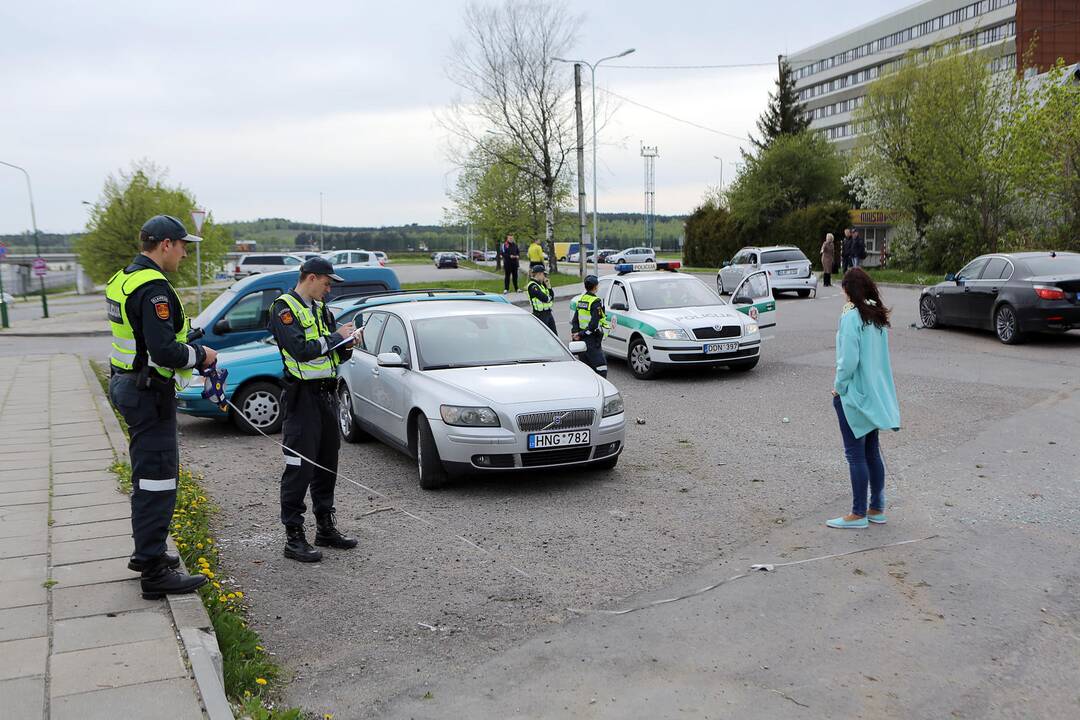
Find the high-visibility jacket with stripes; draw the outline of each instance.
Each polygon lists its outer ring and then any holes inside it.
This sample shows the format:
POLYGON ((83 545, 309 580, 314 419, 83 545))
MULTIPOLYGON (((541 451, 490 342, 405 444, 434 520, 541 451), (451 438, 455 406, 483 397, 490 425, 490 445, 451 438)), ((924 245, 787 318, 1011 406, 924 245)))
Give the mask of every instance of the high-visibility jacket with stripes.
MULTIPOLYGON (((283 347, 279 345, 286 371, 296 378, 303 380, 325 379, 334 377, 338 363, 336 351, 329 350, 331 341, 327 340, 327 353, 307 361, 300 361, 295 358, 283 347)), ((305 342, 330 336, 331 332, 324 320, 325 312, 323 302, 315 301, 315 312, 290 293, 283 293, 275 302, 282 301, 287 304, 305 333, 305 342)))
MULTIPOLYGON (((169 283, 163 272, 150 268, 143 268, 131 273, 123 269, 114 274, 108 282, 106 289, 107 310, 112 336, 110 359, 111 366, 124 371, 133 371, 138 350, 136 338, 128 314, 127 301, 138 288, 151 281, 162 280, 169 283)), ((145 348, 147 364, 163 378, 173 380, 176 389, 184 389, 191 381, 194 372, 189 368, 168 368, 157 365, 145 348)), ((190 327, 190 321, 185 312, 182 303, 178 303, 182 320, 181 329, 175 335, 177 342, 186 343, 190 327)), ((170 284, 170 291, 175 295, 170 284)))
MULTIPOLYGON (((601 302, 599 297, 595 296, 587 292, 580 296, 576 305, 577 323, 581 332, 585 332, 589 328, 592 318, 593 306, 597 303, 601 302)), ((611 326, 610 322, 607 318, 601 304, 600 313, 597 329, 601 330, 606 335, 611 326)))
POLYGON ((546 287, 541 283, 534 280, 530 280, 527 290, 531 301, 533 312, 538 313, 545 311, 550 311, 553 307, 554 291, 546 287))

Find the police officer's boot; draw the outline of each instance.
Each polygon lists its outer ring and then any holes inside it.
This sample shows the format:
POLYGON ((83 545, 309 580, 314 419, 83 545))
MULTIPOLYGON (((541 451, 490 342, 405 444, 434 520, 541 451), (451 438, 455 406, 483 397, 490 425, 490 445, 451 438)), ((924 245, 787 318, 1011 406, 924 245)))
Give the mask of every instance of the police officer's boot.
POLYGON ((302 524, 286 526, 287 541, 284 550, 284 557, 307 563, 321 561, 322 557, 321 551, 315 550, 307 541, 302 524))
MULTIPOLYGON (((137 572, 143 572, 154 561, 146 562, 136 559, 134 554, 129 558, 128 569, 137 572)), ((167 552, 161 557, 169 568, 176 569, 180 566, 180 556, 174 553, 167 552)))
POLYGON ((187 575, 169 567, 167 560, 163 556, 154 560, 142 571, 141 588, 143 598, 149 600, 160 599, 168 594, 184 594, 193 592, 207 582, 208 578, 203 575, 187 575))
POLYGON ((317 524, 317 530, 315 538, 315 545, 330 547, 337 549, 351 549, 356 547, 358 543, 356 539, 342 535, 335 525, 335 518, 333 513, 316 516, 317 524))

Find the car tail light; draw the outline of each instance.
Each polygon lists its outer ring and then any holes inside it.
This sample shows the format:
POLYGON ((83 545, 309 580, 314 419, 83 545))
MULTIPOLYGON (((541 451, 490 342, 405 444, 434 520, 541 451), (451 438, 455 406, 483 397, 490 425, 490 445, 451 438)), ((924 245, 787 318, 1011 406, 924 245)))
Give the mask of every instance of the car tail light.
POLYGON ((235 268, 234 272, 235 274, 239 274, 241 271, 240 267, 238 264, 235 268))
POLYGON ((1041 286, 1037 285, 1033 287, 1036 294, 1039 298, 1046 300, 1065 300, 1065 293, 1061 288, 1049 286, 1041 286))

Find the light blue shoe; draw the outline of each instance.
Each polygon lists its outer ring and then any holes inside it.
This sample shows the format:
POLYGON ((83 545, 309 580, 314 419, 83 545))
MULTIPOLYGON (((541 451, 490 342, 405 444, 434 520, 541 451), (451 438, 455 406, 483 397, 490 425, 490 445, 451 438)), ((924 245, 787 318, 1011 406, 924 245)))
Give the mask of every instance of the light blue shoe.
POLYGON ((868 512, 867 519, 870 523, 879 524, 885 524, 887 521, 884 511, 878 512, 871 511, 868 512))
POLYGON ((868 528, 869 522, 866 517, 860 518, 856 520, 847 520, 846 516, 827 520, 826 525, 831 528, 842 529, 857 529, 868 528))

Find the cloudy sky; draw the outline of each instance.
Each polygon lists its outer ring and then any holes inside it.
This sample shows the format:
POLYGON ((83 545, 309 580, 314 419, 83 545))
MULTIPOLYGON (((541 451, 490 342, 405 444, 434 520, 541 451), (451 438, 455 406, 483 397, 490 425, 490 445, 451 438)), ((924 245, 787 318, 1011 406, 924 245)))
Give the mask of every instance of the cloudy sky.
MULTIPOLYGON (((0 160, 23 166, 32 174, 39 228, 53 233, 80 230, 87 216, 82 201, 98 198, 105 177, 144 157, 169 170, 169 180, 186 186, 220 221, 276 217, 318 222, 320 190, 324 193, 326 224, 371 226, 439 222, 453 175, 445 156, 445 137, 434 116, 458 92, 442 70, 466 3, 458 0, 282 2, 278 0, 169 3, 117 0, 102 3, 26 1, 0 5, 0 160)), ((756 0, 677 0, 665 3, 641 0, 571 0, 567 11, 584 16, 576 54, 589 60, 636 47, 636 53, 615 63, 646 66, 765 63, 758 67, 704 70, 664 70, 600 67, 597 87, 686 120, 742 138, 751 131, 774 80, 776 54, 792 52, 907 5, 903 0, 756 0)), ((638 143, 660 146, 656 175, 657 212, 686 213, 720 177, 722 157, 725 183, 732 178, 741 141, 679 122, 628 102, 620 101, 601 136, 599 156, 600 210, 638 212, 643 207, 643 175, 638 143)), ((22 175, 0 165, 0 233, 20 233, 31 225, 22 175)))

